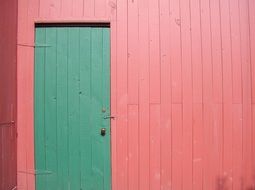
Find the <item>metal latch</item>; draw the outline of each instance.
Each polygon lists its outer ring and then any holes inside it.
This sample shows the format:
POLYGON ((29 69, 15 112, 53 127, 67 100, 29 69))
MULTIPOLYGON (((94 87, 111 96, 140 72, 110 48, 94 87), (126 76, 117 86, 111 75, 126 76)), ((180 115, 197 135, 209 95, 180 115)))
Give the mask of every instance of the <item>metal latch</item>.
POLYGON ((15 121, 10 121, 12 122, 6 122, 0 123, 0 127, 4 127, 13 126, 15 125, 15 121))
POLYGON ((115 119, 115 116, 105 116, 104 119, 115 119))

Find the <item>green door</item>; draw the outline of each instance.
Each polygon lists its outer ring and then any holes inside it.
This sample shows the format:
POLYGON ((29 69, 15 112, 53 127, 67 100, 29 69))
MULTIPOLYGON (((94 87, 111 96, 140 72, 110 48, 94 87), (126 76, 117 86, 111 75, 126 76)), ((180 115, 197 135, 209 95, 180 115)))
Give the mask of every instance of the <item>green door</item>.
POLYGON ((109 118, 110 112, 110 40, 109 28, 103 27, 80 27, 76 26, 64 27, 41 26, 36 28, 35 69, 35 154, 36 176, 36 190, 111 190, 110 141, 110 122, 109 118))

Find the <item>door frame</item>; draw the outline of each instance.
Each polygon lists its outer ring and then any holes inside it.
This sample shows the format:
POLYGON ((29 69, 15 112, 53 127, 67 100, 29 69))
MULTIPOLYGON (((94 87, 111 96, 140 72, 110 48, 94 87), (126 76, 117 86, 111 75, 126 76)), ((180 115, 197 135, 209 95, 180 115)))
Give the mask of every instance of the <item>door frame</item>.
POLYGON ((59 27, 63 26, 70 27, 80 26, 95 27, 105 27, 109 28, 110 32, 109 40, 110 42, 110 51, 109 49, 110 55, 110 91, 110 95, 109 93, 110 98, 109 102, 110 106, 110 116, 114 116, 110 118, 110 163, 111 179, 110 183, 111 185, 111 189, 115 189, 113 188, 114 180, 114 175, 115 166, 112 164, 117 162, 113 161, 116 160, 116 151, 114 151, 116 146, 116 132, 115 129, 117 128, 112 126, 116 126, 115 115, 116 117, 116 104, 117 96, 112 94, 116 92, 116 81, 112 80, 112 78, 115 78, 116 74, 116 64, 112 64, 112 59, 114 59, 114 57, 112 53, 112 49, 118 49, 114 46, 116 46, 113 42, 113 34, 111 26, 111 22, 107 20, 97 21, 99 20, 92 20, 84 22, 84 21, 71 20, 65 21, 51 21, 39 20, 34 22, 33 39, 34 44, 33 47, 34 47, 33 52, 33 74, 31 79, 33 83, 33 95, 32 99, 33 109, 33 132, 32 130, 34 144, 33 145, 33 170, 30 172, 34 174, 33 178, 34 184, 34 189, 36 189, 36 177, 37 173, 35 165, 36 161, 35 152, 35 118, 35 101, 34 97, 35 93, 35 51, 36 46, 35 42, 36 36, 36 27, 48 27, 46 26, 55 27, 59 27), (113 72, 114 73, 114 77, 112 77, 113 72))

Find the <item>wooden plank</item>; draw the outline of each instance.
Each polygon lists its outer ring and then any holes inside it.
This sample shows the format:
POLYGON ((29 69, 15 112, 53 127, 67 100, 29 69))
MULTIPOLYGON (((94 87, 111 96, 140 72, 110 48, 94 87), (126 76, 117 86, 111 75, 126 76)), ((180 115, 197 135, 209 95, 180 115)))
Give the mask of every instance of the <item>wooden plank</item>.
POLYGON ((91 167, 91 171, 94 176, 90 182, 87 186, 91 188, 95 188, 95 189, 103 187, 104 180, 103 176, 104 170, 104 163, 101 158, 104 157, 104 152, 99 150, 102 150, 104 142, 102 138, 99 138, 101 128, 103 124, 102 120, 102 116, 100 111, 102 111, 103 101, 103 96, 102 98, 103 90, 103 31, 99 28, 92 28, 91 31, 91 71, 91 108, 90 112, 91 130, 92 133, 91 138, 91 143, 92 145, 91 150, 92 158, 91 167))
POLYGON ((84 0, 84 6, 83 4, 84 8, 84 12, 83 16, 87 17, 88 18, 92 17, 93 16, 94 16, 95 11, 95 7, 94 0, 84 0))
MULTIPOLYGON (((251 0, 249 0, 249 20, 250 32, 249 30, 250 36, 249 34, 250 42, 251 62, 252 80, 252 84, 254 87, 255 81, 255 56, 253 52, 255 52, 255 35, 254 37, 253 33, 255 30, 255 12, 254 14, 255 6, 255 2, 251 0)), ((255 89, 253 86, 252 89, 252 103, 255 104, 255 89)))
POLYGON ((191 28, 192 32, 191 31, 192 49, 192 69, 193 77, 192 82, 193 80, 193 88, 192 86, 193 92, 193 102, 196 103, 202 103, 203 97, 203 90, 202 85, 203 87, 203 82, 202 78, 203 78, 202 66, 201 43, 201 28, 200 7, 199 0, 195 0, 191 5, 191 20, 192 20, 191 24, 191 28))
POLYGON ((52 189, 53 188, 57 188, 57 184, 55 182, 57 179, 57 151, 56 153, 57 147, 57 142, 56 138, 57 134, 56 122, 56 94, 57 96, 56 87, 56 74, 57 70, 56 59, 56 39, 57 35, 56 28, 46 28, 46 38, 45 42, 52 47, 46 49, 45 56, 45 137, 46 157, 46 169, 52 172, 52 175, 46 176, 47 184, 46 188, 52 189))
POLYGON ((204 140, 203 135, 203 107, 202 103, 203 99, 203 72, 202 57, 201 53, 202 49, 201 38, 201 29, 200 6, 200 2, 197 0, 191 3, 191 27, 192 33, 191 31, 192 49, 192 75, 193 107, 193 112, 192 110, 193 116, 193 189, 202 190, 203 188, 203 164, 204 160, 203 149, 204 140))
MULTIPOLYGON (((106 0, 94 0, 94 9, 95 11, 94 16, 100 18, 104 18, 106 15, 106 8, 105 10, 106 4, 106 0)), ((124 4, 124 3, 125 2, 121 3, 124 4)))
POLYGON ((74 0, 76 1, 72 1, 72 17, 76 17, 79 18, 83 17, 84 11, 84 0, 74 0))
POLYGON ((68 164, 69 170, 69 187, 76 189, 80 189, 80 141, 79 137, 80 133, 80 125, 79 120, 80 116, 79 103, 79 92, 80 84, 79 79, 80 81, 79 70, 80 66, 79 53, 79 28, 70 28, 68 34, 69 43, 68 50, 68 107, 68 130, 69 138, 68 136, 69 154, 69 166, 68 164))
POLYGON ((57 106, 57 117, 56 115, 57 123, 57 138, 58 158, 57 167, 58 179, 57 183, 58 187, 64 190, 68 189, 69 174, 68 173, 69 170, 68 165, 68 161, 69 157, 68 152, 69 152, 68 145, 68 103, 67 105, 68 99, 68 28, 58 28, 57 31, 57 106))
MULTIPOLYGON (((210 9, 211 31, 211 46, 212 50, 211 55, 212 53, 212 74, 213 80, 212 78, 213 102, 213 111, 212 130, 212 149, 213 153, 212 156, 212 160, 215 165, 212 169, 212 180, 216 180, 216 184, 222 172, 223 140, 223 136, 222 132, 223 124, 222 114, 223 114, 222 110, 223 106, 222 107, 223 97, 223 86, 222 79, 223 81, 222 65, 221 42, 221 27, 220 23, 221 19, 220 10, 220 2, 218 1, 210 1, 210 9)), ((217 184, 212 187, 217 189, 217 184)))
POLYGON ((181 52, 181 30, 180 25, 181 27, 180 12, 180 4, 179 0, 173 0, 171 4, 170 5, 170 18, 171 38, 170 37, 171 47, 170 46, 171 53, 170 60, 172 67, 171 73, 172 79, 172 86, 171 84, 172 90, 172 103, 181 103, 182 101, 182 73, 181 52))
POLYGON ((212 176, 215 181, 215 187, 218 188, 223 188, 221 187, 221 183, 222 181, 220 176, 221 176, 223 172, 223 127, 223 104, 214 104, 213 107, 213 119, 212 123, 213 123, 212 135, 213 137, 212 142, 213 146, 211 152, 212 150, 213 155, 212 156, 212 162, 216 165, 214 166, 216 167, 212 168, 213 174, 213 176, 212 176))
POLYGON ((160 98, 161 102, 160 109, 160 151, 160 163, 161 169, 160 173, 161 179, 161 189, 166 190, 170 189, 172 184, 171 178, 172 162, 172 141, 171 110, 172 105, 171 90, 171 75, 170 52, 170 24, 169 20, 170 4, 168 0, 160 1, 160 51, 161 79, 161 87, 160 98))
POLYGON ((149 25, 149 11, 148 7, 149 5, 147 0, 138 1, 139 5, 139 62, 139 118, 139 188, 142 190, 149 189, 150 180, 149 155, 149 119, 150 115, 149 114, 149 29, 148 31, 149 25))
MULTIPOLYGON (((27 118, 26 114, 24 113, 27 113, 27 107, 18 106, 17 112, 21 114, 17 114, 17 123, 21 126, 23 126, 23 128, 18 128, 17 131, 18 135, 19 133, 19 137, 17 140, 17 156, 18 154, 17 163, 17 168, 18 172, 17 179, 17 186, 20 187, 28 188, 27 174, 23 172, 27 170, 26 154, 27 148, 27 142, 26 144, 27 136, 27 126, 25 123, 26 120, 21 119, 24 118, 22 117, 27 118)), ((17 78, 18 84, 18 90, 17 88, 19 99, 27 100, 26 99, 26 91, 23 91, 24 87, 22 88, 21 89, 21 84, 26 82, 26 78, 24 72, 17 76, 19 77, 17 78)), ((21 63, 28 63, 27 62, 27 48, 22 47, 18 47, 18 60, 22 65, 22 66, 27 68, 26 65, 21 63)), ((20 72, 20 67, 18 67, 18 72, 20 72)))
POLYGON ((243 151, 243 127, 242 120, 243 116, 242 111, 242 104, 237 104, 233 105, 233 190, 238 190, 243 188, 243 183, 241 179, 243 178, 243 155, 242 157, 243 151))
POLYGON ((202 45, 202 52, 203 74, 203 123, 204 131, 203 129, 204 141, 205 146, 203 150, 204 150, 203 181, 203 188, 210 190, 215 189, 215 180, 213 177, 213 168, 217 166, 212 162, 212 158, 213 154, 212 151, 213 147, 212 140, 213 114, 212 110, 213 94, 213 84, 212 77, 213 79, 212 71, 211 48, 211 37, 210 14, 210 1, 201 1, 201 23, 202 45))
POLYGON ((233 144, 232 132, 233 128, 232 125, 233 121, 232 114, 233 107, 232 106, 232 74, 231 51, 231 44, 230 27, 229 6, 229 2, 226 0, 222 0, 224 1, 220 1, 220 8, 221 18, 222 52, 222 59, 223 69, 222 67, 223 75, 223 135, 224 133, 223 140, 223 173, 219 182, 224 188, 232 188, 233 184, 232 178, 233 176, 232 172, 233 148, 232 150, 233 144))
POLYGON ((91 169, 92 158, 91 151, 92 144, 91 141, 92 125, 90 117, 91 103, 91 88, 92 80, 91 82, 92 72, 91 74, 92 61, 91 57, 92 53, 92 37, 91 28, 86 29, 80 29, 80 60, 83 60, 80 65, 80 93, 81 91, 80 98, 80 114, 85 113, 83 117, 80 117, 80 145, 87 144, 81 150, 81 186, 82 190, 86 188, 89 181, 90 176, 87 175, 91 169))
POLYGON ((240 33, 240 24, 239 9, 239 5, 237 0, 235 0, 230 3, 230 16, 231 36, 231 43, 232 67, 232 74, 233 82, 232 80, 233 86, 233 103, 237 103, 238 104, 242 103, 242 75, 241 60, 240 33))
POLYGON ((129 1, 128 4, 128 34, 128 84, 128 103, 131 104, 138 104, 139 100, 139 66, 138 62, 139 56, 138 49, 139 51, 138 45, 139 47, 138 34, 138 5, 137 1, 129 1))
POLYGON ((173 104, 172 107, 172 189, 181 190, 183 186, 183 175, 186 175, 184 174, 183 173, 183 144, 182 146, 183 132, 182 113, 182 105, 180 104, 173 104))
MULTIPOLYGON (((106 110, 105 115, 111 115, 110 104, 110 81, 111 77, 110 70, 110 30, 109 28, 101 28, 102 32, 102 38, 103 42, 102 43, 102 59, 103 59, 102 64, 103 80, 102 78, 103 88, 102 86, 103 93, 102 91, 103 107, 107 109, 106 110)), ((104 139, 104 189, 107 190, 111 190, 111 166, 112 164, 110 159, 111 157, 111 145, 110 147, 111 139, 111 127, 110 129, 111 120, 103 119, 103 124, 102 124, 107 130, 107 134, 104 139)))
POLYGON ((129 105, 128 108, 128 131, 129 143, 130 143, 128 146, 128 160, 129 158, 128 167, 128 189, 139 189, 139 170, 138 172, 139 164, 139 149, 138 145, 139 141, 139 116, 138 118, 139 113, 139 109, 138 105, 129 105))
POLYGON ((21 0, 23 1, 18 1, 18 20, 17 24, 19 29, 19 33, 18 31, 17 36, 18 44, 22 44, 27 42, 29 38, 29 35, 27 35, 27 28, 29 24, 28 21, 28 12, 29 0, 21 0))
POLYGON ((183 108, 182 106, 183 113, 182 117, 183 129, 183 137, 182 141, 183 149, 183 165, 182 170, 183 168, 182 189, 189 189, 192 185, 192 180, 193 176, 192 169, 193 161, 192 163, 193 140, 193 136, 192 107, 193 92, 192 87, 192 69, 191 46, 191 36, 190 29, 191 25, 190 21, 190 7, 189 0, 180 0, 181 26, 181 49, 182 55, 181 53, 182 59, 182 88, 183 96, 182 94, 183 102, 183 108))
MULTIPOLYGON (((253 158, 252 158, 254 161, 255 157, 255 131, 253 128, 253 132, 252 135, 253 139, 252 146, 253 144, 252 148, 253 158)), ((255 104, 252 104, 252 126, 255 126, 255 104)), ((253 161, 253 168, 255 168, 254 163, 253 161)))
POLYGON ((193 189, 202 190, 203 188, 203 172, 204 156, 203 152, 204 148, 203 146, 204 142, 203 129, 203 105, 198 103, 194 103, 196 104, 193 104, 193 189))
MULTIPOLYGON (((254 89, 255 81, 255 54, 254 56, 255 48, 255 37, 253 34, 255 30, 255 12, 254 14, 255 6, 255 2, 250 0, 249 3, 249 24, 250 32, 249 30, 250 46, 250 55, 251 57, 250 61, 251 69, 251 79, 252 101, 252 127, 253 125, 252 132, 252 160, 254 160, 255 158, 255 128, 254 130, 255 122, 255 87, 254 89)), ((252 165, 253 171, 255 167, 255 163, 253 162, 252 161, 252 165)), ((255 182, 253 180, 253 186, 255 186, 255 182)))
MULTIPOLYGON (((66 19, 67 18, 72 18, 73 12, 73 2, 75 1, 69 0, 64 0, 66 1, 61 1, 61 16, 59 17, 64 18, 66 19)), ((39 0, 41 1, 43 0, 39 0)))
MULTIPOLYGON (((2 155, 4 154, 3 150, 4 146, 3 148, 4 144, 4 139, 3 132, 3 128, 0 128, 0 147, 1 145, 0 154, 2 155)), ((0 178, 2 181, 4 177, 4 173, 2 167, 3 169, 4 159, 1 158, 0 163, 0 169, 1 167, 0 174, 0 178)), ((4 183, 1 183, 0 186, 1 189, 5 188, 4 187, 4 183)), ((1 112, 0 110, 0 114, 2 114, 1 112)))
POLYGON ((216 1, 210 1, 210 8, 211 28, 211 37, 212 45, 211 43, 212 57, 212 66, 213 72, 212 70, 213 76, 213 97, 214 103, 222 103, 222 71, 221 52, 221 35, 220 16, 220 12, 219 8, 220 8, 219 2, 218 0, 216 1))
POLYGON ((127 86, 128 77, 127 72, 128 67, 127 58, 128 45, 127 36, 127 7, 128 5, 126 1, 121 3, 117 3, 117 17, 118 21, 117 26, 117 57, 117 97, 118 97, 117 106, 118 117, 117 118, 117 147, 117 179, 118 183, 117 185, 117 189, 127 190, 128 185, 128 181, 127 177, 128 173, 128 159, 127 161, 128 153, 128 135, 127 137, 128 132, 127 125, 128 127, 127 116, 128 113, 127 106, 128 97, 127 86))
MULTIPOLYGON (((35 106, 35 169, 38 170, 46 170, 46 161, 45 136, 45 123, 44 119, 45 115, 45 85, 44 87, 45 79, 45 52, 46 52, 45 48, 36 48, 35 51, 35 106)), ((46 29, 41 28, 37 28, 36 31, 36 43, 45 43, 46 41, 46 29)), ((44 189, 46 188, 46 182, 44 176, 37 175, 39 176, 36 176, 37 183, 37 187, 44 189)))
POLYGON ((251 112, 252 112, 251 104, 252 100, 251 79, 251 58, 249 32, 249 12, 248 1, 243 1, 239 2, 240 20, 241 45, 241 53, 242 75, 242 86, 243 118, 243 126, 245 126, 243 132, 244 137, 243 138, 243 147, 244 145, 243 154, 243 158, 245 163, 244 166, 244 188, 249 188, 253 187, 254 175, 252 167, 252 118, 251 112))
POLYGON ((160 175, 160 130, 160 105, 158 104, 150 104, 150 189, 152 190, 156 190, 160 189, 161 176, 160 175))
POLYGON ((39 9, 39 15, 40 17, 45 19, 49 17, 50 15, 50 6, 51 0, 40 0, 39 3, 38 7, 39 9))
POLYGON ((149 0, 149 51, 149 73, 150 71, 149 79, 150 87, 149 85, 150 93, 150 103, 152 103, 156 104, 160 103, 160 77, 161 73, 160 56, 160 47, 159 18, 159 1, 155 0, 149 0))
MULTIPOLYGON (((112 20, 111 25, 111 37, 110 35, 111 43, 111 71, 110 69, 111 75, 111 113, 113 116, 117 116, 117 37, 117 33, 116 8, 111 10, 112 12, 111 16, 112 20)), ((112 172, 112 189, 117 189, 117 182, 118 184, 117 175, 117 119, 111 121, 111 152, 112 172)), ((116 0, 115 2, 114 0, 113 7, 116 6, 116 0)))
MULTIPOLYGON (((26 154, 27 158, 27 162, 28 180, 28 190, 33 190, 35 187, 35 180, 34 175, 29 172, 34 170, 34 128, 33 126, 34 122, 34 118, 30 115, 33 115, 34 111, 33 107, 31 105, 28 109, 27 113, 29 113, 29 116, 33 118, 26 120, 27 130, 27 137, 28 151, 26 154)), ((29 48, 28 51, 27 62, 32 63, 34 62, 34 56, 33 58, 34 50, 31 48, 29 48)), ((29 89, 33 89, 33 85, 34 85, 32 81, 29 81, 31 82, 27 85, 29 89)), ((30 100, 30 104, 33 105, 34 99, 34 97, 28 99, 30 100)), ((33 65, 30 69, 33 71, 34 71, 34 67, 33 65)), ((32 75, 32 78, 34 78, 34 74, 31 71, 32 75)), ((32 90, 31 90, 32 92, 34 91, 32 90)))

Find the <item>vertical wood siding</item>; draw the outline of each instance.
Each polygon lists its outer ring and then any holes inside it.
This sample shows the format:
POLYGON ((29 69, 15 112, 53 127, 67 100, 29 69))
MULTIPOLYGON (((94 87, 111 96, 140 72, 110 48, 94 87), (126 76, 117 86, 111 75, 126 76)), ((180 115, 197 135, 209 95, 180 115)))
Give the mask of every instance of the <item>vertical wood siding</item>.
POLYGON ((16 150, 16 129, 15 125, 1 125, 4 123, 14 121, 16 122, 16 69, 17 48, 16 50, 17 38, 16 36, 17 32, 17 2, 13 0, 2 0, 0 3, 0 69, 0 190, 8 190, 16 187, 17 179, 16 175, 17 171, 16 157, 17 159, 16 150))
POLYGON ((190 189, 199 190, 223 190, 249 190, 255 187, 255 128, 255 5, 254 0, 159 0, 74 0, 19 0, 18 50, 18 185, 20 190, 34 190, 34 184, 33 107, 34 37, 34 22, 39 20, 47 22, 72 21, 111 21, 111 110, 116 119, 112 121, 112 190, 170 190, 190 189))

